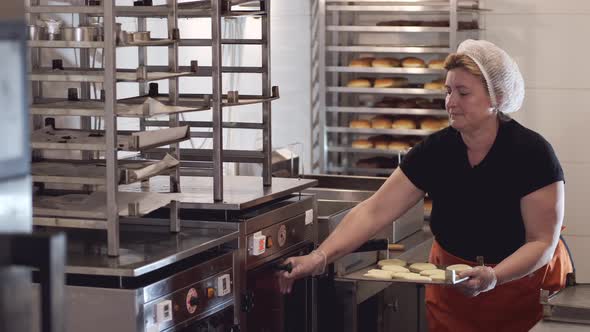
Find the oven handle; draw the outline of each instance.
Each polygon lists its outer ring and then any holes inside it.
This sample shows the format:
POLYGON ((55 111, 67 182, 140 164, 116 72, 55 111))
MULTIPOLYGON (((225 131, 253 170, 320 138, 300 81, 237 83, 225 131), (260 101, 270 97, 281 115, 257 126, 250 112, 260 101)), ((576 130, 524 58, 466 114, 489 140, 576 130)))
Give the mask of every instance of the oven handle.
POLYGON ((293 268, 292 263, 282 264, 282 262, 279 262, 273 266, 275 270, 280 271, 285 271, 289 273, 291 273, 293 268))
POLYGON ((388 250, 388 248, 389 242, 387 238, 383 238, 379 239, 373 239, 369 240, 353 251, 355 253, 360 252, 379 251, 384 250, 388 250))

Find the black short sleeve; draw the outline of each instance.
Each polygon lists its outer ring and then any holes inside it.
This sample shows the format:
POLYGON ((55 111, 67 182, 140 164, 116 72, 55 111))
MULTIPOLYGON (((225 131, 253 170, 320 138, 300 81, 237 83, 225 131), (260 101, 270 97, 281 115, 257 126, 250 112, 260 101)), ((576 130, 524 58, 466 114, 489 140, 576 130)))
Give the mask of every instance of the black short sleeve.
POLYGON ((431 175, 427 167, 433 163, 431 163, 432 157, 432 143, 428 138, 413 147, 402 160, 400 167, 403 172, 416 187, 425 192, 428 192, 431 187, 431 183, 430 179, 432 175, 431 175))
POLYGON ((564 173, 556 155, 551 145, 542 137, 539 134, 530 144, 526 158, 519 158, 522 162, 520 169, 521 182, 519 180, 519 196, 523 197, 550 184, 560 181, 564 181, 564 173))

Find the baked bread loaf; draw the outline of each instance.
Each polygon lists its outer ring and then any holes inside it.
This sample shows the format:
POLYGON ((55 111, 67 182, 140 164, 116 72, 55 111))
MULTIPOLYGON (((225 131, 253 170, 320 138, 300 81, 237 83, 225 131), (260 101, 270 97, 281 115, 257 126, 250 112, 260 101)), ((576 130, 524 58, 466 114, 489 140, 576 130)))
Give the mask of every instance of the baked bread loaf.
POLYGON ((444 60, 439 59, 435 59, 428 62, 428 68, 433 69, 444 69, 444 60))
POLYGON ((358 140, 354 140, 351 145, 352 145, 353 148, 357 148, 368 149, 373 148, 373 144, 371 141, 363 139, 356 139, 358 140))
POLYGON ((387 135, 377 135, 379 136, 375 136, 369 137, 369 142, 370 140, 373 144, 374 148, 379 149, 387 149, 388 147, 389 142, 391 141, 391 137, 387 135))
POLYGON ((402 67, 407 68, 424 68, 426 67, 425 62, 421 59, 414 57, 407 57, 402 59, 401 63, 402 67))
POLYGON ((373 59, 374 58, 360 58, 358 59, 354 59, 350 61, 349 66, 350 67, 371 67, 371 66, 373 59))
POLYGON ((390 150, 405 151, 411 148, 411 145, 407 142, 399 140, 392 140, 388 145, 388 149, 390 150))
POLYGON ((392 124, 392 122, 390 118, 386 116, 378 116, 371 119, 371 126, 372 128, 385 129, 390 129, 392 124))
POLYGON ((399 67, 401 63, 398 59, 392 58, 377 58, 372 61, 371 64, 372 67, 383 67, 381 68, 399 67))
POLYGON ((347 84, 347 87, 363 88, 367 88, 371 87, 371 82, 367 79, 360 78, 358 79, 354 79, 350 80, 347 84))
POLYGON ((431 90, 444 90, 445 88, 445 81, 443 80, 434 80, 436 81, 429 82, 424 84, 424 89, 431 90))
POLYGON ((353 120, 349 123, 349 127, 352 128, 370 128, 370 122, 367 120, 353 120))
POLYGON ((420 129, 427 130, 439 130, 442 128, 443 124, 440 119, 426 117, 428 118, 421 119, 420 122, 420 129))
POLYGON ((375 80, 374 87, 377 88, 398 88, 406 86, 408 83, 408 78, 395 77, 393 78, 380 78, 375 80))
POLYGON ((394 120, 393 119, 391 126, 392 129, 416 129, 416 124, 413 119, 407 118, 398 118, 394 120))

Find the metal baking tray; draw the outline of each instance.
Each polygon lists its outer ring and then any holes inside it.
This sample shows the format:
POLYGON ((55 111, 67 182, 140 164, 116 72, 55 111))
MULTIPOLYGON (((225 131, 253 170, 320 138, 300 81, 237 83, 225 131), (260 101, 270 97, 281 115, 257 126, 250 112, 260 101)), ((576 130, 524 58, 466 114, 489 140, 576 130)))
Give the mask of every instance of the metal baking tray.
MULTIPOLYGON (((169 105, 166 98, 136 97, 117 101, 116 109, 117 115, 121 117, 151 117, 159 115, 198 111, 210 109, 209 105, 201 106, 191 103, 178 103, 178 105, 169 105)), ((104 116, 105 103, 98 100, 89 100, 71 101, 63 99, 55 99, 45 98, 43 99, 37 99, 31 106, 31 114, 38 115, 82 116, 104 116)))
MULTIPOLYGON (((88 131, 72 129, 56 129, 49 127, 45 127, 33 132, 31 136, 31 145, 33 149, 83 150, 98 150, 103 151, 107 149, 106 139, 104 131, 88 131)), ((190 128, 187 126, 176 127, 163 129, 138 132, 133 132, 126 135, 119 133, 117 136, 117 149, 125 151, 138 151, 166 145, 186 140, 190 138, 190 128)))
MULTIPOLYGON (((445 280, 443 281, 419 281, 396 279, 381 279, 366 277, 364 276, 369 270, 374 269, 379 269, 378 265, 375 264, 364 268, 343 276, 338 277, 344 279, 366 281, 387 282, 400 283, 421 284, 444 285, 452 285, 460 283, 467 280, 469 278, 458 278, 456 271, 451 271, 445 270, 445 280)), ((442 269, 446 269, 446 266, 437 266, 437 268, 442 269)), ((408 262, 408 265, 412 264, 412 262, 408 262)))

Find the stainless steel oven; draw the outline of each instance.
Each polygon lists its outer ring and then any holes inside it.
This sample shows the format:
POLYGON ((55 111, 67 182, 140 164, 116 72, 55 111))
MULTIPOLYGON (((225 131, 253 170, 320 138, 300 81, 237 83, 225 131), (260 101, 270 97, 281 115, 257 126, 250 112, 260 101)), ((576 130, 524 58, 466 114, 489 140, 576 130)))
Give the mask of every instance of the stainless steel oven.
POLYGON ((317 232, 317 209, 315 197, 310 195, 293 195, 284 199, 280 199, 245 210, 217 210, 181 209, 180 218, 189 225, 188 219, 214 228, 229 224, 237 225, 239 233, 235 250, 234 277, 236 320, 239 324, 241 332, 309 332, 316 331, 315 302, 316 304, 315 279, 309 278, 297 281, 291 294, 283 296, 278 289, 277 266, 290 256, 306 254, 313 250, 317 232))

